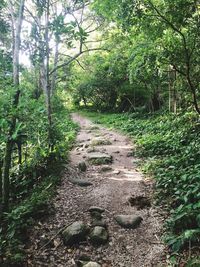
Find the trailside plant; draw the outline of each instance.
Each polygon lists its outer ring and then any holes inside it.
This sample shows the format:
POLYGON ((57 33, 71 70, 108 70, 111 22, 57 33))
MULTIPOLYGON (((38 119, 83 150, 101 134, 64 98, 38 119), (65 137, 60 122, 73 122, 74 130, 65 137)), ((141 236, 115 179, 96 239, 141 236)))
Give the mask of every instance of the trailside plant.
POLYGON ((24 249, 24 245, 28 238, 27 231, 36 219, 40 218, 52 211, 51 206, 51 200, 60 181, 60 173, 62 169, 63 162, 67 159, 68 152, 74 140, 76 133, 77 125, 72 122, 69 113, 59 95, 54 97, 53 106, 55 107, 53 115, 54 123, 53 127, 55 140, 53 149, 49 151, 45 128, 45 124, 43 120, 44 115, 40 100, 36 103, 34 102, 26 109, 27 113, 23 119, 24 130, 28 134, 26 138, 28 145, 28 150, 29 154, 27 160, 23 156, 23 163, 20 168, 12 169, 10 196, 12 200, 9 211, 4 212, 0 227, 0 264, 7 264, 10 266, 18 266, 17 263, 21 264, 25 256, 24 249), (25 121, 32 110, 30 118, 34 121, 25 121), (35 119, 37 116, 37 126, 35 119))

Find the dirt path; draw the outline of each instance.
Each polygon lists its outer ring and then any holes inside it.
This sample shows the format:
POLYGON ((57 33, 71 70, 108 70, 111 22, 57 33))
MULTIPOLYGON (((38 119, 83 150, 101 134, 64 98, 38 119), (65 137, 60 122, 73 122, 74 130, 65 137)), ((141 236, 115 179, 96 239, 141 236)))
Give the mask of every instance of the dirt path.
POLYGON ((137 159, 129 154, 134 149, 131 142, 127 137, 94 124, 89 120, 77 114, 73 114, 73 120, 80 124, 81 128, 78 135, 76 145, 70 154, 70 166, 66 168, 62 183, 54 202, 55 210, 55 214, 51 216, 36 226, 31 236, 32 244, 29 248, 30 251, 35 251, 34 255, 30 254, 29 266, 68 267, 76 266, 75 261, 83 254, 90 256, 91 260, 99 263, 103 267, 135 267, 166 266, 163 262, 164 252, 165 248, 160 239, 162 231, 162 218, 153 206, 143 208, 138 210, 136 206, 131 206, 128 200, 131 196, 135 197, 142 196, 151 197, 152 191, 152 181, 144 177, 137 169, 137 159), (104 218, 108 226, 109 240, 106 245, 98 247, 94 247, 88 242, 82 243, 74 247, 65 247, 59 235, 41 250, 41 248, 50 239, 64 226, 80 219, 90 225, 91 219, 87 211, 90 206, 98 206, 105 209, 104 218), (144 219, 137 229, 124 229, 115 222, 114 216, 118 214, 133 214, 141 216, 144 219), (102 171, 102 165, 93 165, 88 163, 87 158, 92 150, 110 155, 113 159, 110 170, 102 171), (86 187, 82 187, 72 184, 69 180, 73 175, 91 181, 93 185, 86 187), (87 162, 87 172, 82 172, 78 171, 77 166, 82 161, 87 162), (102 145, 92 146, 99 140, 111 143, 108 145, 102 145))

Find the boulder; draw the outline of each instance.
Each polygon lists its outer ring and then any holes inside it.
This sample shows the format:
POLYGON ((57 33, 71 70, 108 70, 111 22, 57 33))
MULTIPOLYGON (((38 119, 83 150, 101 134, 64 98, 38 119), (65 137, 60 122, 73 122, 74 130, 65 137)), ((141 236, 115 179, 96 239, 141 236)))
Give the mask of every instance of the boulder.
POLYGON ((128 228, 133 229, 137 228, 139 226, 143 219, 139 216, 131 215, 116 215, 115 218, 116 222, 121 226, 124 228, 128 228))
POLYGON ((78 167, 80 171, 85 172, 87 170, 87 166, 85 162, 83 161, 78 163, 78 167))
POLYGON ((88 233, 88 227, 81 221, 76 221, 71 225, 66 228, 62 233, 63 241, 65 245, 73 245, 85 240, 88 233))
POLYGON ((104 227, 100 226, 95 226, 93 230, 91 231, 90 236, 90 240, 93 245, 100 245, 105 244, 108 240, 108 233, 106 229, 104 227))

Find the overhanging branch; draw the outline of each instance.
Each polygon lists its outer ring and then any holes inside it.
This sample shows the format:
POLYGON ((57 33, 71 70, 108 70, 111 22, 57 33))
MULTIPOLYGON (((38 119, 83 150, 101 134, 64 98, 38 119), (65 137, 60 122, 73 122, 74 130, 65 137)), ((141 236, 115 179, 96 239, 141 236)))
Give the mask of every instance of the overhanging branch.
POLYGON ((65 63, 59 65, 52 70, 51 70, 49 74, 51 75, 57 70, 68 65, 74 61, 77 60, 78 57, 83 54, 88 52, 97 51, 109 51, 108 49, 98 48, 92 48, 94 49, 90 49, 82 51, 81 51, 74 56, 70 58, 67 62, 63 62, 65 63))

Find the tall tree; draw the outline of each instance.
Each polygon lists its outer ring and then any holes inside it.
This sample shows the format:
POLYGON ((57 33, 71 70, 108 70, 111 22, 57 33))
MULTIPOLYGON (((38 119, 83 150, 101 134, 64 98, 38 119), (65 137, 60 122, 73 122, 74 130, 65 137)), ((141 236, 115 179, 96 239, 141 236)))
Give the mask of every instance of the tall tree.
POLYGON ((21 38, 21 32, 23 19, 24 7, 25 0, 20 0, 15 3, 15 6, 12 1, 8 2, 9 6, 9 10, 12 20, 13 43, 13 84, 15 88, 16 91, 13 98, 13 108, 15 111, 13 116, 10 122, 10 124, 7 141, 6 144, 4 161, 3 174, 3 184, 2 188, 3 192, 2 194, 3 198, 3 203, 4 209, 8 209, 9 202, 10 180, 10 170, 12 157, 13 143, 14 145, 13 139, 14 131, 15 133, 17 119, 16 110, 18 106, 20 94, 19 79, 19 57, 21 38))

